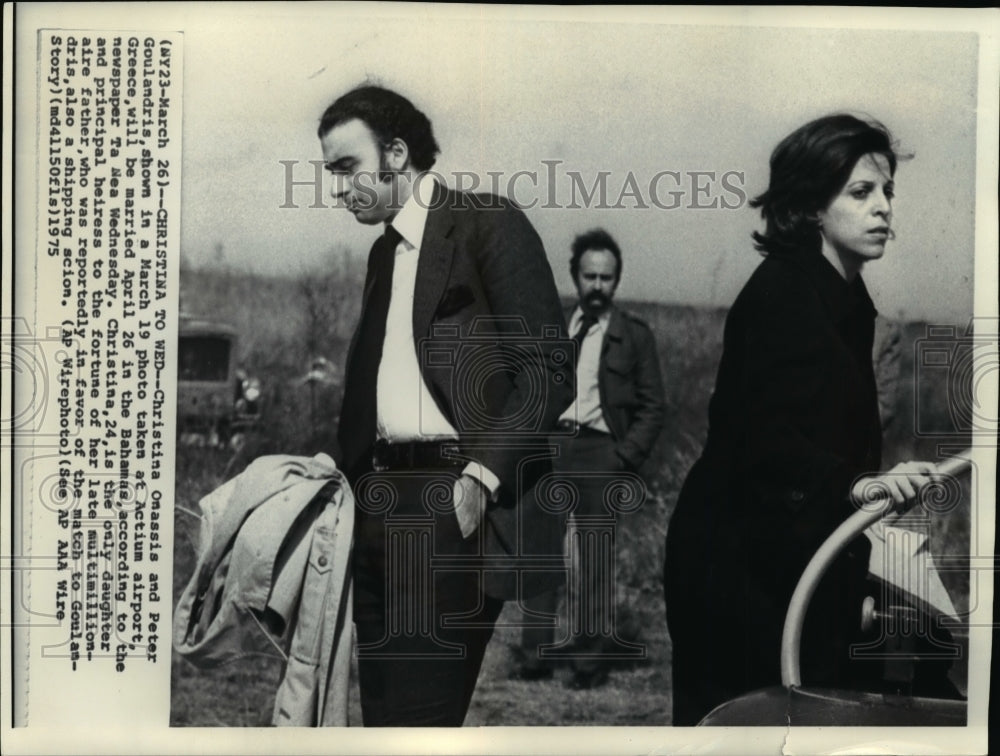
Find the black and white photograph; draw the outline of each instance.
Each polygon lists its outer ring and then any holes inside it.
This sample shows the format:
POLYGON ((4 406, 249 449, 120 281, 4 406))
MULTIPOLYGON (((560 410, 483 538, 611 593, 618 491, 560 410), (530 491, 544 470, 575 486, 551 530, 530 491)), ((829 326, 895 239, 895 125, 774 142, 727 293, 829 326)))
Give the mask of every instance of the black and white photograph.
POLYGON ((995 9, 539 6, 414 3, 15 3, 5 8, 4 204, 4 580, 5 737, 17 753, 74 752, 85 734, 100 752, 163 752, 582 753, 596 752, 986 753, 993 605, 998 374, 997 212, 1000 15, 995 9))

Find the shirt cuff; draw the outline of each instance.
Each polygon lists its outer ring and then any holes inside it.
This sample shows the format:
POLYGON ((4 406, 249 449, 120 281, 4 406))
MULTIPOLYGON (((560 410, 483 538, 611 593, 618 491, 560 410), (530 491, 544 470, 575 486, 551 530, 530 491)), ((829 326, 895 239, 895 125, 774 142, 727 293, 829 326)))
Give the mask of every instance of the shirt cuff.
POLYGON ((500 480, 494 473, 480 463, 476 462, 470 462, 463 470, 463 474, 474 478, 486 488, 489 493, 489 497, 491 501, 495 501, 500 487, 500 480))

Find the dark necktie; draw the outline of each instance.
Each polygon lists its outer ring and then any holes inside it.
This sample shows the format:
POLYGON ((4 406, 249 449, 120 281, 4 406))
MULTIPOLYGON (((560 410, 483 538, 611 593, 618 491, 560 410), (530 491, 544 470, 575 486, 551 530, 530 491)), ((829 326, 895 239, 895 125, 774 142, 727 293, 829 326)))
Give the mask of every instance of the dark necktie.
POLYGON ((578 329, 573 338, 576 348, 576 363, 578 365, 581 353, 583 341, 593 325, 597 323, 597 317, 590 313, 584 312, 578 329))
POLYGON ((377 420, 377 381, 386 329, 386 321, 391 295, 396 248, 402 237, 392 226, 387 226, 385 233, 373 246, 369 256, 368 269, 369 292, 362 304, 362 318, 349 352, 344 396, 338 431, 343 467, 349 474, 370 450, 375 439, 377 420))

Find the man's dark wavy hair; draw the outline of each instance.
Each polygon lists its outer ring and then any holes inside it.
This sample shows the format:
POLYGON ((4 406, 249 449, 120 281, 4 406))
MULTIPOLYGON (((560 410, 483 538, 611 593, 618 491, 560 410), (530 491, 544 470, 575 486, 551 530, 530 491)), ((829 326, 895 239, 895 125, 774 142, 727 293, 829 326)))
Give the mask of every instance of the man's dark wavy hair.
POLYGON ((571 246, 570 272, 575 283, 579 271, 580 259, 585 252, 591 250, 609 250, 617 261, 616 283, 620 281, 623 266, 621 252, 616 242, 607 231, 602 228, 596 228, 577 236, 571 246))
POLYGON ((326 110, 320 120, 318 135, 321 139, 333 128, 345 122, 355 119, 363 121, 372 131, 384 149, 397 137, 408 146, 410 163, 419 171, 429 170, 434 164, 440 149, 434 137, 430 120, 406 98, 388 89, 374 85, 362 85, 337 98, 326 110))
POLYGON ((885 155, 894 176, 898 161, 904 157, 897 154, 892 136, 885 126, 874 120, 864 120, 848 114, 835 114, 811 121, 785 137, 774 150, 770 159, 770 182, 767 190, 749 202, 751 207, 759 207, 766 224, 764 233, 753 231, 754 247, 765 254, 787 254, 802 251, 818 252, 822 247, 817 213, 826 208, 843 188, 859 159, 869 153, 885 155))

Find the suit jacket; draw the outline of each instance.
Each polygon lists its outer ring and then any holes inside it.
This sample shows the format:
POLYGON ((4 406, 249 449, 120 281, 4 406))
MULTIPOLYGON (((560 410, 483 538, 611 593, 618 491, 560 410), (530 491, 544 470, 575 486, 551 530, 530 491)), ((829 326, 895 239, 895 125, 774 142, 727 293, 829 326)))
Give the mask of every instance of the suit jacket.
MULTIPOLYGON (((675 638, 706 637, 716 632, 731 640, 733 632, 753 635, 755 652, 770 664, 771 679, 753 681, 756 686, 779 683, 778 651, 784 614, 797 581, 816 548, 854 511, 847 494, 856 475, 878 471, 881 460, 881 429, 871 357, 875 310, 860 277, 849 285, 820 254, 768 255, 751 277, 727 315, 720 366, 710 407, 708 439, 702 455, 686 480, 668 531, 665 582, 669 625, 675 638)), ((851 553, 837 561, 812 602, 803 640, 803 678, 811 683, 835 683, 846 664, 846 645, 858 618, 853 613, 867 570, 867 541, 859 539, 851 553)))
POLYGON ((647 459, 661 431, 665 409, 664 392, 654 337, 646 322, 613 306, 602 345, 598 381, 602 414, 617 444, 615 451, 629 469, 637 470, 647 459))
MULTIPOLYGON (((547 436, 574 395, 575 383, 559 298, 541 240, 521 210, 504 198, 453 191, 437 184, 430 204, 419 255, 413 303, 413 331, 422 377, 440 410, 458 432, 460 455, 482 463, 501 480, 497 500, 489 504, 484 521, 484 554, 496 568, 486 573, 485 588, 492 595, 509 599, 518 594, 518 563, 525 557, 543 555, 558 559, 562 552, 563 520, 542 510, 534 499, 535 481, 552 468, 547 436)), ((352 481, 371 469, 371 447, 376 435, 372 421, 341 423, 338 432, 344 467, 352 481)), ((525 592, 537 592, 558 581, 558 575, 542 572, 519 575, 525 592)), ((374 268, 371 256, 361 318, 365 317, 374 268)), ((352 346, 346 371, 348 380, 376 380, 377 376, 351 376, 352 346)))

